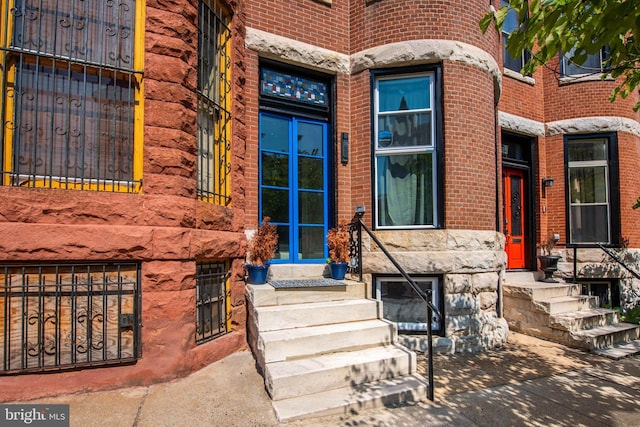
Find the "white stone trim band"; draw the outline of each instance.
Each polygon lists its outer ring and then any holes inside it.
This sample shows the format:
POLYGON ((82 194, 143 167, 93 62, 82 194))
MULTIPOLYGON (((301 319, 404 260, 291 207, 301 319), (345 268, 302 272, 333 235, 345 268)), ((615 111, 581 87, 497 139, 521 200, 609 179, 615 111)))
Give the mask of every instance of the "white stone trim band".
POLYGON ((569 134, 577 134, 611 132, 624 132, 632 134, 636 136, 640 136, 640 123, 634 120, 627 118, 611 116, 595 117, 586 117, 569 119, 544 123, 499 111, 498 116, 499 126, 504 129, 510 130, 517 133, 533 136, 551 136, 569 134))
POLYGON ((545 127, 544 123, 499 111, 498 114, 498 123, 500 127, 518 133, 533 136, 545 136, 545 127))
POLYGON ((333 51, 256 29, 247 27, 245 42, 246 47, 257 52, 266 57, 292 63, 304 64, 318 70, 333 73, 349 74, 350 70, 350 60, 349 55, 343 54, 333 51))
POLYGON ((392 43, 367 49, 350 56, 316 46, 266 32, 253 28, 247 27, 245 43, 246 47, 259 53, 263 56, 288 62, 304 64, 313 68, 334 73, 352 74, 371 68, 435 63, 445 60, 460 62, 477 67, 492 74, 494 82, 494 90, 498 99, 501 92, 502 76, 497 62, 491 55, 479 48, 469 44, 455 41, 427 39, 392 43))
POLYGON ((632 134, 636 136, 640 136, 640 123, 634 120, 628 118, 611 116, 603 116, 599 117, 587 117, 570 119, 551 122, 546 124, 546 136, 552 136, 562 134, 599 133, 600 132, 624 132, 632 134))

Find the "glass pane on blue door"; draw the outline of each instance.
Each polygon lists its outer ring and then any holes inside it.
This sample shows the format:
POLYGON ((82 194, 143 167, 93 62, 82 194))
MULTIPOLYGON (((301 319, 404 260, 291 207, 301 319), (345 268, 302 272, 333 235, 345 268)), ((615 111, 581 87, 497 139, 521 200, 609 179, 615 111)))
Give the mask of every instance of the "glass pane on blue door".
POLYGON ((324 156, 324 125, 320 124, 303 122, 299 122, 298 126, 297 145, 299 154, 317 156, 324 156))
POLYGON ((299 188, 306 189, 323 190, 324 186, 324 159, 320 158, 299 157, 298 164, 298 184, 299 188))
POLYGON ((289 205, 290 195, 290 191, 277 189, 263 188, 262 191, 262 217, 267 216, 271 218, 271 222, 278 223, 288 223, 290 219, 290 210, 289 205))
POLYGON ((268 186, 272 186, 285 188, 289 188, 289 155, 264 152, 262 154, 262 184, 268 186))
POLYGON ((303 224, 324 224, 324 194, 319 192, 300 191, 298 194, 299 206, 299 222, 303 224))
POLYGON ((290 139, 289 135, 290 125, 290 121, 285 118, 263 115, 261 119, 260 140, 261 138, 261 149, 266 150, 282 152, 289 152, 289 145, 290 139))
POLYGON ((320 226, 301 226, 299 229, 299 245, 298 260, 324 259, 324 250, 325 246, 324 239, 324 227, 320 226))

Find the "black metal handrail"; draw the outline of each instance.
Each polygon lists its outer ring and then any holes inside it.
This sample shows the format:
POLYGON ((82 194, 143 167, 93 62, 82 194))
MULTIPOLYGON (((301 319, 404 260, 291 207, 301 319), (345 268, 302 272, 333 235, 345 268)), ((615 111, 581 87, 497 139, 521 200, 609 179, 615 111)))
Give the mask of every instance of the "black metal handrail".
POLYGON ((633 275, 636 279, 640 279, 640 274, 627 265, 627 264, 614 253, 607 248, 601 244, 596 245, 609 256, 619 264, 633 275))
MULTIPOLYGON (((361 230, 364 230, 376 244, 407 282, 425 304, 427 309, 427 328, 428 350, 428 380, 429 384, 428 395, 429 400, 434 401, 433 355, 432 330, 432 320, 442 320, 441 313, 435 305, 431 302, 432 290, 430 289, 423 291, 386 248, 362 220, 365 212, 364 207, 357 207, 356 212, 351 224, 351 228, 357 232, 357 241, 352 241, 352 249, 357 255, 351 259, 357 258, 357 265, 355 268, 359 276, 359 280, 363 281, 362 264, 362 234, 361 230)), ((349 267, 354 268, 353 262, 349 267)))
MULTIPOLYGON (((604 252, 611 258, 619 264, 635 277, 635 278, 640 280, 640 274, 634 270, 629 266, 627 264, 608 248, 601 244, 596 244, 596 247, 600 249, 604 252)), ((577 281, 577 253, 578 247, 573 245, 573 282, 576 283, 577 281)))

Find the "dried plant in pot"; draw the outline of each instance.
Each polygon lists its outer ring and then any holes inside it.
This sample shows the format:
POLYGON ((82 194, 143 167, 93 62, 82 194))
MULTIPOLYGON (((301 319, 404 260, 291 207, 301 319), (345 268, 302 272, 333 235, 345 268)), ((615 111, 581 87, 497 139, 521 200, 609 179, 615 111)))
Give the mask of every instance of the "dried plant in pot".
POLYGON ((248 243, 248 259, 249 263, 246 265, 249 283, 256 284, 262 284, 266 283, 268 274, 269 262, 275 255, 278 243, 278 239, 277 226, 270 223, 270 217, 264 217, 257 230, 248 243))
POLYGON ((557 264, 561 257, 557 255, 552 255, 552 251, 559 239, 559 236, 552 233, 550 233, 547 237, 545 241, 538 245, 543 254, 537 256, 540 263, 540 268, 544 273, 544 277, 541 281, 549 283, 557 283, 558 281, 553 278, 553 274, 558 268, 557 264))
POLYGON ((329 257, 328 261, 331 272, 332 278, 339 280, 344 279, 349 261, 350 261, 349 248, 350 235, 349 234, 349 224, 345 221, 340 221, 338 225, 330 229, 327 235, 327 242, 329 250, 329 257))

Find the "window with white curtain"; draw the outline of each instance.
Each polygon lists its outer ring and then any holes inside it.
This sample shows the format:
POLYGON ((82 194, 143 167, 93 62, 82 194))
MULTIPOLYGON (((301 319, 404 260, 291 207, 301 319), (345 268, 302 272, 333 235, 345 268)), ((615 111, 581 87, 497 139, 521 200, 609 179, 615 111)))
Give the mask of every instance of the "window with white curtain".
POLYGON ((607 243, 611 242, 610 201, 608 143, 608 138, 595 138, 593 139, 577 139, 569 140, 567 145, 568 163, 568 180, 570 233, 571 243, 607 243))
POLYGON ((437 209, 435 137, 434 80, 434 72, 376 77, 374 92, 375 178, 375 195, 377 228, 435 227, 437 209))

